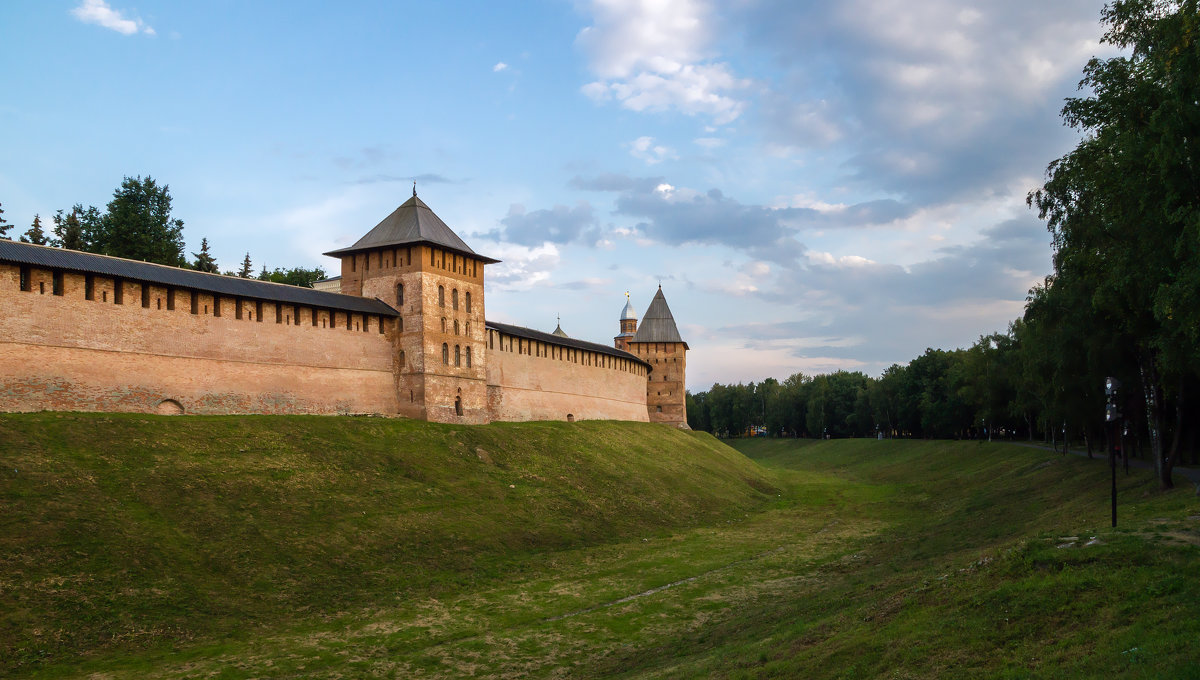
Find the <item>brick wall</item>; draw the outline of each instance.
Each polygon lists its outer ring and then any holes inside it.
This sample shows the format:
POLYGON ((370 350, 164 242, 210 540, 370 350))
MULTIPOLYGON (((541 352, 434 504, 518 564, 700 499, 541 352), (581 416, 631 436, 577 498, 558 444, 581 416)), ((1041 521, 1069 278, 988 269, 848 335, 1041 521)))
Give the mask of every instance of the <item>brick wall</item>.
POLYGON ((502 421, 567 420, 569 414, 574 420, 601 419, 647 421, 645 367, 635 362, 618 359, 606 355, 533 341, 490 330, 488 334, 488 406, 490 419, 502 421))
POLYGON ((215 298, 210 294, 197 292, 194 308, 191 290, 150 286, 144 293, 141 283, 92 276, 92 300, 85 299, 86 276, 67 272, 62 274, 62 295, 54 295, 53 272, 31 267, 29 292, 19 290, 19 266, 0 265, 0 392, 0 411, 44 410, 143 411, 171 410, 173 400, 188 413, 322 413, 355 412, 397 413, 398 407, 392 360, 394 332, 380 333, 380 318, 244 299, 215 298))

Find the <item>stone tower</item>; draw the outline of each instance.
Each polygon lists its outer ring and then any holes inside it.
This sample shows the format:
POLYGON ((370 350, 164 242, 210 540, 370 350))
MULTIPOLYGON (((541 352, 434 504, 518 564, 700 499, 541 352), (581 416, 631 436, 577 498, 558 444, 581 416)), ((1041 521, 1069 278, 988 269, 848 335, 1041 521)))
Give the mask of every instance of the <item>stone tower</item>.
POLYGON ((618 349, 629 351, 628 344, 635 334, 637 325, 637 320, 636 313, 629 299, 629 293, 626 291, 627 302, 621 314, 619 322, 619 334, 614 337, 614 346, 618 349))
MULTIPOLYGON (((652 365, 647 384, 647 405, 649 420, 687 429, 685 391, 686 351, 690 348, 680 335, 675 321, 660 286, 633 337, 628 340, 627 350, 652 365)), ((627 304, 627 311, 632 312, 632 307, 627 304)))
POLYGON ((413 196, 351 246, 324 254, 341 259, 341 293, 378 299, 394 307, 401 314, 392 327, 396 391, 401 415, 440 422, 483 423, 488 422, 484 306, 484 266, 499 261, 474 253, 416 194, 415 186, 413 196))

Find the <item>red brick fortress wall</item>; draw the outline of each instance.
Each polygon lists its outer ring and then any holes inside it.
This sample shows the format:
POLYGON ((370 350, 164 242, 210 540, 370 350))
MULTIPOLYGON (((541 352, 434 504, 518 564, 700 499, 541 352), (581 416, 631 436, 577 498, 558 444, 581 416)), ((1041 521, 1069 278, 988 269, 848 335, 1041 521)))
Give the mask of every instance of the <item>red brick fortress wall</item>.
POLYGON ((487 345, 488 407, 491 421, 568 420, 601 419, 647 421, 646 392, 646 368, 640 363, 603 354, 515 337, 489 328, 487 345))
POLYGON ((0 264, 0 309, 5 317, 0 326, 0 411, 66 410, 155 412, 216 413, 396 413, 397 405, 390 321, 374 316, 227 297, 150 285, 143 293, 142 283, 92 276, 92 299, 85 299, 85 275, 61 272, 61 286, 56 288, 52 271, 30 267, 28 291, 20 291, 20 267, 0 264))

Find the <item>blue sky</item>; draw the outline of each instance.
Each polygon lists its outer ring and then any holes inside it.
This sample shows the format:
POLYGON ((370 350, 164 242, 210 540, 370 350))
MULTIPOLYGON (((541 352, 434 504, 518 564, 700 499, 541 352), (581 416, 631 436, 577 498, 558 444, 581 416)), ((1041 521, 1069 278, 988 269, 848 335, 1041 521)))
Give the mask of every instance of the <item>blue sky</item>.
POLYGON ((824 3, 789 0, 604 0, 499 2, 167 2, 147 0, 48 0, 0 3, 0 203, 17 230, 76 203, 105 205, 124 176, 149 175, 169 186, 192 253, 206 236, 222 268, 235 269, 247 251, 256 266, 337 266, 321 253, 353 242, 410 195, 414 178, 424 200, 477 251, 504 261, 488 269, 487 316, 492 319, 551 331, 558 313, 571 336, 610 343, 627 289, 640 315, 660 282, 690 347, 688 387, 848 369, 875 375, 932 347, 963 347, 1020 315, 1027 289, 1050 271, 1049 235, 1023 201, 1051 161, 1078 141, 1057 116, 1088 58, 1100 55, 1100 1, 1003 2, 864 0, 824 3))

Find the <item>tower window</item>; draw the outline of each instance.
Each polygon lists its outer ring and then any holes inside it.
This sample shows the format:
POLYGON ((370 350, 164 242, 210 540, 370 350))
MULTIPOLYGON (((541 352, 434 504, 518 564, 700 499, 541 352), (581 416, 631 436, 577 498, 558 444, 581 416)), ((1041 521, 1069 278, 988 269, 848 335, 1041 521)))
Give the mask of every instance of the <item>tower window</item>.
POLYGON ((449 364, 449 349, 447 343, 443 343, 442 350, 442 357, 444 366, 449 364))
POLYGON ((454 365, 457 367, 461 366, 461 352, 460 345, 455 345, 454 365))
POLYGON ((454 320, 454 333, 455 335, 459 335, 459 328, 460 328, 458 320, 454 320))
POLYGON ((221 317, 221 304, 220 297, 214 294, 213 299, 213 313, 214 317, 221 317))
POLYGON ((465 351, 466 357, 466 366, 471 369, 472 365, 472 349, 468 346, 465 351))
POLYGON ((94 277, 90 274, 85 276, 85 300, 94 300, 94 277))
POLYGON ((403 284, 397 284, 396 289, 396 297, 398 306, 402 306, 404 303, 404 288, 403 284))
POLYGON ((445 307, 445 293, 444 286, 440 285, 439 284, 438 291, 439 306, 445 307))
POLYGON ((168 311, 174 311, 175 307, 175 294, 176 292, 174 288, 167 288, 167 307, 168 311))
POLYGON ((29 266, 21 266, 19 270, 19 290, 27 292, 31 291, 31 270, 29 266))
POLYGON ((189 291, 190 301, 190 313, 194 315, 199 314, 198 294, 194 291, 189 291))
POLYGON ((466 313, 470 314, 472 310, 471 299, 471 292, 465 292, 465 309, 466 313))
POLYGON ((458 290, 453 288, 452 293, 452 309, 456 311, 458 310, 458 290))
POLYGON ((123 280, 116 278, 114 281, 114 304, 123 304, 123 280))
POLYGON ((62 296, 64 287, 63 284, 63 273, 60 271, 52 271, 52 294, 58 296, 62 296))

